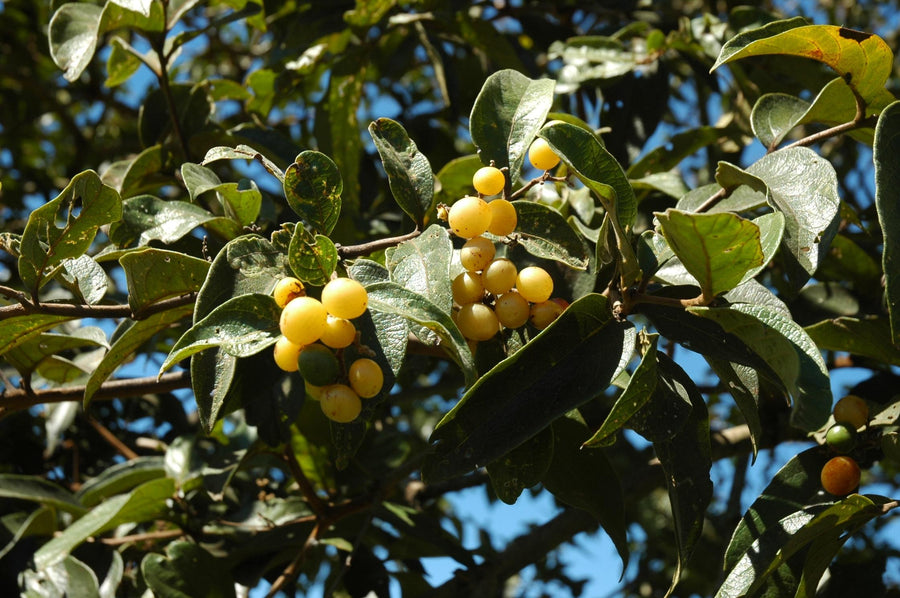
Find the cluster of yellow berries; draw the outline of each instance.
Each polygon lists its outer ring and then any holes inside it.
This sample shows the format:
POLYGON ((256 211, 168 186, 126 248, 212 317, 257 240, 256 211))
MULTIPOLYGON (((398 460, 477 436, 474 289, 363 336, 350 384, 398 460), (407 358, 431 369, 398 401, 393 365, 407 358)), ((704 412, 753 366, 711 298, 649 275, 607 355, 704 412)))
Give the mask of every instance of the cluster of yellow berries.
MULTIPOLYGON (((452 293, 456 308, 453 313, 454 319, 465 337, 473 342, 491 339, 502 328, 519 328, 530 322, 536 329, 543 330, 561 314, 568 304, 563 298, 551 298, 553 291, 553 280, 547 271, 537 266, 530 266, 519 270, 512 260, 503 257, 497 258, 494 242, 482 234, 506 236, 512 233, 517 225, 517 213, 513 204, 502 198, 485 201, 482 197, 466 196, 450 206, 447 217, 451 232, 467 240, 460 251, 460 261, 465 271, 452 280, 452 293)), ((484 166, 473 175, 473 187, 481 196, 498 195, 506 186, 506 175, 495 166, 484 166)), ((536 167, 552 168, 559 160, 542 139, 537 139, 529 154, 536 167), (543 147, 554 160, 541 153, 543 147)))
POLYGON ((384 374, 378 363, 367 357, 356 358, 345 372, 342 366, 343 349, 357 342, 357 329, 351 320, 362 315, 368 307, 368 296, 364 287, 357 281, 347 278, 334 278, 323 287, 320 300, 307 296, 304 285, 297 278, 287 277, 277 283, 273 292, 275 300, 282 309, 279 325, 282 336, 277 340, 274 349, 274 359, 279 368, 287 372, 299 372, 305 382, 308 395, 319 400, 323 412, 328 418, 341 423, 347 423, 356 419, 362 408, 361 398, 371 398, 380 393, 384 383, 384 374))
MULTIPOLYGON (((836 403, 833 412, 835 423, 827 430, 825 439, 829 447, 839 453, 846 453, 854 449, 857 443, 857 430, 867 425, 869 416, 868 404, 861 398, 854 395, 847 395, 836 403)), ((856 460, 846 454, 841 454, 830 459, 823 467, 820 477, 823 488, 832 495, 844 496, 852 492, 859 486, 861 474, 860 467, 856 460)))

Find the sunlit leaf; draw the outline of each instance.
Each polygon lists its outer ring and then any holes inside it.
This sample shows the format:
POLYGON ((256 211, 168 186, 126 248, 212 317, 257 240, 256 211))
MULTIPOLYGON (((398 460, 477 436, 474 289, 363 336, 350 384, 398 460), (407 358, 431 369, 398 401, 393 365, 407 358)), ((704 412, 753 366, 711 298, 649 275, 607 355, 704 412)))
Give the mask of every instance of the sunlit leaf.
POLYGON ((401 209, 419 226, 424 225, 424 217, 431 210, 434 199, 434 175, 427 157, 419 151, 416 145, 408 136, 407 131, 398 123, 388 118, 380 118, 370 124, 368 130, 380 155, 394 197, 401 209))
POLYGON ((284 186, 285 196, 292 209, 310 226, 317 232, 328 235, 333 229, 341 209, 341 196, 343 185, 341 174, 332 160, 323 154, 312 150, 307 150, 300 153, 284 174, 284 186))

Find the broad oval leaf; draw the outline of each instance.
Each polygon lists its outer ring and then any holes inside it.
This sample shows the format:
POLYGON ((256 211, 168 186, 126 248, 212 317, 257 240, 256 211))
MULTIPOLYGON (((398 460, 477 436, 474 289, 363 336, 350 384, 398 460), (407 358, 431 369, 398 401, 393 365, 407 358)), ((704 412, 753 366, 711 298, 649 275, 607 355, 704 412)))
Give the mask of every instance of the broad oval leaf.
POLYGON ((500 457, 538 433, 553 420, 603 392, 618 372, 621 355, 632 350, 625 341, 626 325, 615 323, 605 297, 591 293, 572 303, 558 319, 521 349, 501 362, 477 381, 450 412, 440 421, 431 437, 432 451, 423 470, 423 477, 432 480, 445 479, 466 473, 480 464, 486 464, 500 457))
POLYGON ((160 373, 169 369, 178 362, 198 352, 215 347, 234 357, 246 357, 256 354, 274 344, 280 334, 279 323, 281 310, 272 296, 259 294, 246 294, 228 300, 192 326, 175 344, 160 368, 160 373))
POLYGON ((337 249, 331 239, 323 235, 318 234, 314 236, 305 229, 302 224, 298 222, 290 243, 288 253, 288 263, 298 279, 314 286, 322 286, 327 283, 338 265, 338 254, 337 249))
POLYGON ((492 160, 497 168, 508 167, 510 180, 514 181, 518 177, 531 142, 545 120, 553 103, 555 82, 549 79, 533 80, 516 71, 507 69, 493 74, 487 78, 473 105, 469 125, 472 140, 478 149, 482 164, 489 164, 492 160))
POLYGON ((40 314, 32 314, 21 316, 0 320, 0 356, 22 345, 41 333, 61 323, 75 318, 71 316, 67 316, 40 314))
POLYGON ((370 124, 368 129, 381 158, 393 196, 402 210, 421 228, 424 224, 424 218, 432 208, 434 201, 434 175, 427 157, 419 151, 416 145, 409 137, 405 129, 397 122, 387 118, 380 118, 370 124))
POLYGON ((307 150, 300 153, 285 172, 283 185, 286 199, 291 208, 316 232, 327 235, 333 230, 341 210, 341 194, 343 190, 343 181, 336 165, 329 157, 317 151, 307 150))
POLYGON ((754 105, 751 114, 751 126, 754 133, 764 146, 771 149, 777 146, 795 126, 801 123, 811 104, 807 101, 788 94, 780 93, 769 93, 760 97, 754 105))
POLYGON ((736 287, 750 270, 764 266, 764 258, 760 240, 760 229, 752 222, 732 213, 698 214, 678 211, 671 208, 664 213, 655 213, 669 245, 685 267, 699 282, 704 296, 710 298, 736 287))
POLYGON ((64 77, 69 81, 75 81, 87 66, 95 53, 101 16, 103 8, 88 3, 64 3, 54 14, 50 22, 48 33, 50 44, 50 54, 54 61, 64 72, 64 77))
POLYGON ((166 556, 156 553, 146 553, 140 565, 142 578, 155 596, 179 597, 204 595, 219 598, 233 598, 235 594, 235 584, 230 572, 223 571, 221 561, 213 556, 197 543, 184 541, 177 541, 166 545, 166 556))
POLYGON ((163 458, 158 456, 143 456, 133 460, 112 465, 97 476, 86 481, 75 495, 85 507, 92 507, 101 502, 105 499, 130 490, 147 481, 163 477, 166 475, 163 458))
POLYGON ((385 251, 385 262, 392 281, 427 298, 445 312, 450 313, 452 302, 450 267, 453 251, 452 242, 446 228, 439 225, 432 225, 416 238, 402 243, 385 251))
POLYGON ((264 156, 263 154, 251 147, 246 145, 238 145, 235 147, 217 146, 208 150, 201 164, 203 166, 212 162, 224 159, 232 159, 255 160, 259 161, 269 173, 276 177, 280 182, 284 183, 284 172, 273 162, 264 156))
POLYGON ((884 246, 882 260, 887 308, 890 320, 892 338, 894 343, 900 342, 900 170, 896 158, 900 150, 900 102, 896 102, 886 109, 879 118, 876 128, 873 160, 875 165, 876 205, 884 246))
POLYGON ((544 430, 498 459, 486 465, 486 469, 490 477, 492 486, 499 499, 510 505, 516 502, 522 491, 542 481, 552 462, 554 453, 554 437, 552 427, 548 427, 544 430))
POLYGON ((141 195, 124 200, 122 219, 110 225, 110 239, 119 246, 131 245, 136 239, 139 246, 144 246, 154 240, 167 244, 175 242, 196 228, 216 218, 213 214, 198 206, 182 201, 167 201, 148 195, 141 195))
POLYGON ((210 266, 208 261, 178 252, 152 248, 145 248, 124 255, 118 259, 125 273, 128 290, 128 302, 133 312, 138 313, 143 309, 161 300, 198 292, 206 279, 210 266))
POLYGON ((549 206, 532 201, 520 200, 514 202, 518 220, 515 235, 519 244, 529 253, 537 257, 558 261, 578 270, 586 270, 589 263, 589 253, 584 243, 578 234, 558 211, 549 206))

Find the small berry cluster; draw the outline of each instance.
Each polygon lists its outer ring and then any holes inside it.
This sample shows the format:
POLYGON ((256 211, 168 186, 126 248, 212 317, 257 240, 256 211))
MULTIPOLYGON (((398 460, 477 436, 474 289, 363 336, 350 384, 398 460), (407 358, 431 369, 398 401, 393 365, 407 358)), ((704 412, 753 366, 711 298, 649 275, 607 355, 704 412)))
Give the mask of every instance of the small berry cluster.
MULTIPOLYGON (((453 234, 467 240, 460 250, 460 261, 465 271, 452 280, 452 294, 456 307, 453 316, 463 335, 472 342, 489 340, 503 328, 519 328, 530 322, 538 331, 544 329, 560 315, 568 304, 563 298, 551 298, 553 291, 553 280, 547 271, 537 266, 529 266, 519 270, 512 260, 496 256, 496 249, 492 240, 482 235, 486 232, 496 236, 508 236, 515 230, 518 222, 515 206, 505 199, 498 198, 488 202, 481 197, 467 196, 452 204, 446 216, 453 234)), ((504 172, 493 166, 484 166, 473 175, 473 186, 480 196, 495 195, 505 189, 506 179, 504 172)), ((535 167, 551 168, 560 161, 541 138, 534 143, 529 155, 535 167)))
POLYGON ((274 346, 274 359, 279 368, 287 372, 299 372, 305 382, 308 395, 319 400, 323 412, 332 421, 347 423, 357 418, 362 408, 361 398, 371 398, 381 392, 384 382, 384 374, 378 363, 366 357, 355 359, 345 373, 342 364, 343 350, 357 341, 357 329, 351 320, 362 315, 368 307, 368 296, 364 287, 357 281, 347 278, 336 278, 327 283, 321 293, 321 301, 307 295, 301 280, 290 277, 278 281, 273 293, 277 304, 283 308, 279 322, 282 335, 274 346))
POLYGON ((833 410, 835 423, 827 430, 825 438, 829 447, 840 454, 830 459, 823 467, 820 477, 823 488, 832 495, 844 496, 852 492, 859 486, 861 474, 860 466, 854 458, 845 454, 851 451, 856 447, 858 440, 857 430, 868 424, 869 412, 866 402, 860 397, 853 395, 847 395, 837 402, 833 410))

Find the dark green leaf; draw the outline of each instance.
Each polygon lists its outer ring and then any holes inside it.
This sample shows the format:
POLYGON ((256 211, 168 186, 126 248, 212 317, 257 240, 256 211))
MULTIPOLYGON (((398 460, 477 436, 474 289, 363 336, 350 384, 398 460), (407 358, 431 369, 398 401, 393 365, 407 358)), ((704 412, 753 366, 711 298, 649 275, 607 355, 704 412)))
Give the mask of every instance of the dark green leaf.
POLYGON ((248 294, 232 298, 213 310, 184 334, 175 344, 160 368, 161 373, 167 370, 180 361, 203 350, 215 347, 235 357, 245 357, 256 354, 274 344, 280 334, 279 323, 281 309, 270 295, 248 294))
POLYGON ((389 179, 390 188, 399 206, 421 228, 424 224, 424 218, 432 208, 434 201, 434 178, 429 161, 418 149, 416 145, 409 137, 402 125, 390 119, 381 118, 371 123, 368 130, 374 141, 389 179))
POLYGON ((515 233, 517 240, 528 252, 536 257, 555 260, 577 269, 584 270, 588 267, 589 255, 587 248, 581 238, 558 211, 546 205, 530 201, 521 200, 513 203, 516 209, 518 222, 515 233))
POLYGON ((155 239, 167 244, 173 243, 199 226, 213 220, 215 216, 201 207, 183 201, 165 201, 149 195, 141 195, 124 200, 122 219, 110 226, 110 239, 118 245, 125 246, 136 240, 142 247, 155 239))
POLYGON ((3 357, 10 364, 22 375, 27 375, 35 370, 48 357, 61 352, 82 347, 97 346, 108 346, 105 334, 102 329, 95 327, 81 327, 68 334, 45 333, 37 335, 13 349, 6 352, 3 357))
POLYGON ((175 491, 174 481, 168 478, 158 478, 141 484, 129 494, 118 495, 107 500, 91 510, 39 549, 34 556, 34 562, 38 569, 43 569, 61 561, 77 546, 90 536, 102 533, 124 523, 141 522, 151 520, 161 516, 167 511, 166 501, 172 497, 175 491))
POLYGON ((229 598, 235 596, 234 584, 226 564, 212 555, 194 542, 178 541, 166 545, 166 556, 156 553, 148 553, 141 562, 141 574, 149 589, 157 596, 163 596, 167 598, 188 598, 196 596, 205 596, 211 598, 229 598))
MULTIPOLYGON (((522 491, 540 482, 549 469, 553 456, 554 437, 552 427, 547 428, 500 458, 486 465, 494 491, 503 502, 510 505, 515 503, 522 491)), ((590 475, 596 475, 595 471, 590 475)))
POLYGON ((157 456, 146 456, 110 466, 99 475, 86 481, 75 495, 81 503, 87 507, 93 507, 108 498, 128 491, 145 482, 166 476, 166 472, 162 458, 157 456))
POLYGON ((518 177, 531 142, 544 122, 553 102, 554 82, 549 79, 533 80, 513 70, 501 70, 488 77, 476 99, 470 115, 469 127, 472 140, 479 149, 479 154, 483 164, 489 164, 492 160, 497 168, 509 167, 509 181, 515 181, 518 177))
POLYGON ((539 432, 551 421, 603 392, 618 372, 622 355, 633 349, 625 344, 625 326, 614 322, 605 297, 592 293, 572 303, 558 319, 521 349, 481 377, 437 426, 431 437, 433 451, 423 470, 423 476, 431 480, 451 478, 497 459, 539 432))
POLYGON ((452 306, 452 297, 450 273, 450 266, 453 248, 447 229, 439 225, 432 225, 416 238, 385 250, 385 261, 392 281, 428 299, 441 310, 449 313, 452 306))
POLYGON ((337 267, 338 253, 334 244, 329 237, 318 234, 314 236, 305 229, 302 224, 298 222, 290 243, 288 253, 288 263, 297 278, 314 286, 322 286, 327 283, 337 267))
POLYGON ((198 292, 206 278, 211 265, 205 260, 188 256, 183 253, 151 248, 146 248, 123 255, 119 260, 125 273, 128 290, 128 301, 133 312, 138 313, 147 307, 161 300, 198 292))
POLYGON ((453 159, 445 164, 436 175, 439 182, 436 189, 436 202, 443 203, 449 205, 461 197, 471 194, 472 190, 472 181, 474 173, 483 165, 477 155, 468 155, 453 159))
POLYGON ((666 172, 676 167, 685 159, 704 147, 712 145, 720 145, 723 141, 739 134, 738 130, 727 127, 723 128, 708 126, 703 126, 674 135, 659 147, 650 151, 628 169, 627 174, 630 179, 638 179, 656 173, 666 172))
POLYGON ((764 95, 757 100, 751 113, 751 125, 754 133, 766 148, 775 148, 794 127, 801 123, 811 103, 791 95, 782 93, 771 93, 764 95))
POLYGON ((74 318, 70 316, 63 316, 40 314, 33 314, 0 320, 0 356, 22 345, 42 332, 55 326, 60 323, 74 318))
POLYGON ((584 438, 591 432, 576 413, 553 420, 553 459, 542 481, 544 486, 562 502, 587 511, 597 519, 615 545, 624 567, 628 565, 629 553, 626 534, 625 502, 617 473, 602 449, 583 449, 584 438))
POLYGON ((804 329, 819 348, 823 350, 844 351, 857 355, 868 357, 894 365, 900 365, 900 350, 893 342, 888 322, 878 317, 862 319, 849 317, 842 317, 828 320, 824 320, 804 329))
POLYGON ((34 535, 51 536, 57 529, 57 519, 55 510, 48 507, 41 507, 28 514, 20 513, 3 516, 0 525, 7 527, 7 522, 10 517, 15 517, 17 525, 11 537, 5 546, 0 547, 0 559, 4 558, 16 545, 21 540, 34 535))
POLYGON ((890 319, 892 339, 894 343, 900 342, 900 279, 898 263, 900 256, 900 236, 897 232, 900 228, 900 172, 895 159, 900 151, 900 102, 896 102, 886 109, 879 118, 875 134, 874 154, 876 193, 876 204, 884 245, 882 264, 884 275, 887 307, 890 319))
POLYGON ((9 474, 0 474, 0 497, 7 498, 33 501, 43 505, 53 507, 76 516, 84 514, 87 510, 73 495, 58 485, 49 481, 29 475, 9 474))
POLYGON ((753 368, 744 365, 717 359, 711 356, 706 356, 706 360, 721 382, 732 396, 741 413, 748 428, 753 451, 754 461, 758 450, 758 446, 763 432, 759 411, 760 390, 759 375, 753 368))
POLYGON ((122 203, 118 192, 102 183, 98 175, 92 171, 85 171, 73 177, 65 189, 56 198, 31 212, 20 243, 19 271, 23 283, 32 293, 36 293, 48 271, 66 259, 80 257, 88 250, 100 226, 122 218, 122 203))
POLYGON ((284 177, 284 192, 289 205, 309 226, 319 233, 328 234, 333 230, 341 210, 341 196, 343 185, 341 174, 332 160, 323 154, 312 150, 306 150, 297 156, 295 161, 286 171, 284 177))
POLYGON ((670 209, 663 213, 655 213, 669 245, 685 267, 699 282, 704 296, 712 297, 736 287, 750 270, 764 266, 764 258, 760 241, 760 229, 752 222, 730 213, 708 214, 696 214, 670 209))

